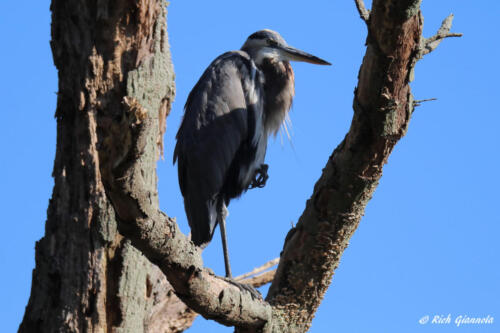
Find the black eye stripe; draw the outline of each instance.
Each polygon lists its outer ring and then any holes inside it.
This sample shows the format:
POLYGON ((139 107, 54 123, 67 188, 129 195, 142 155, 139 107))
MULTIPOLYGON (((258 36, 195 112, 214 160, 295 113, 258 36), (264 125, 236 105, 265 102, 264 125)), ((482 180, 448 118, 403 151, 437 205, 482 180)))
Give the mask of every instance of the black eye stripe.
POLYGON ((265 43, 264 45, 275 47, 286 43, 278 33, 270 30, 261 30, 256 32, 249 36, 247 40, 259 41, 260 43, 259 44, 265 43))
POLYGON ((269 37, 269 34, 267 32, 261 31, 257 31, 259 32, 256 32, 251 35, 250 35, 249 39, 265 39, 269 37))

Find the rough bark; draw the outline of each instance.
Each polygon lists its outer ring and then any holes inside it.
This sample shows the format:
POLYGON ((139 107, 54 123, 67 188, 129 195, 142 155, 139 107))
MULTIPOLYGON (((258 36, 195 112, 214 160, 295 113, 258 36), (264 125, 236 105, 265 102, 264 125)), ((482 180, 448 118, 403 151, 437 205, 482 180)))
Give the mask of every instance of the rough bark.
POLYGON ((130 138, 115 132, 112 123, 125 118, 123 114, 124 96, 135 97, 148 109, 148 116, 156 122, 140 163, 146 176, 144 185, 149 191, 152 206, 158 207, 155 164, 161 147, 166 118, 175 92, 165 21, 165 4, 162 0, 126 1, 105 1, 54 0, 51 5, 52 17, 52 50, 59 77, 57 112, 57 148, 53 173, 55 184, 48 210, 45 235, 36 245, 36 267, 33 273, 31 296, 19 332, 179 332, 190 326, 195 314, 176 297, 164 275, 124 238, 119 235, 114 210, 105 193, 101 177, 109 168, 108 162, 116 158, 107 155, 106 146, 111 141, 125 150, 130 138))
POLYGON ((411 94, 410 84, 416 63, 427 51, 438 38, 461 36, 450 33, 452 15, 445 20, 437 35, 428 39, 422 38, 423 18, 420 11, 420 0, 374 0, 371 12, 366 9, 362 0, 355 0, 361 18, 366 22, 368 30, 367 49, 358 76, 358 85, 354 92, 353 109, 354 113, 349 132, 329 158, 297 225, 287 235, 277 271, 266 299, 273 307, 272 331, 277 332, 304 332, 309 328, 315 313, 331 281, 334 271, 338 267, 341 256, 358 225, 382 175, 383 168, 397 142, 406 134, 411 116, 416 105, 411 94))
POLYGON ((349 132, 328 160, 301 217, 295 228, 289 233, 275 278, 270 289, 267 299, 273 307, 280 310, 280 318, 288 318, 279 325, 293 331, 304 331, 308 329, 315 312, 330 283, 334 271, 338 265, 343 252, 364 213, 366 205, 371 198, 381 176, 383 167, 398 140, 406 133, 413 108, 410 86, 410 74, 419 50, 422 26, 419 14, 419 1, 395 1, 374 1, 368 24, 367 50, 360 69, 358 86, 355 90, 354 105, 354 114, 349 132))
POLYGON ((256 299, 230 281, 203 267, 200 251, 179 230, 175 220, 158 210, 155 165, 161 145, 161 137, 174 93, 173 74, 166 36, 163 1, 155 0, 112 2, 101 0, 94 2, 53 0, 53 54, 59 74, 57 155, 54 169, 55 187, 49 210, 45 237, 37 244, 32 293, 20 331, 26 332, 81 331, 153 332, 174 331, 172 322, 181 330, 189 325, 195 314, 179 302, 170 289, 193 310, 224 325, 236 326, 238 332, 303 332, 307 330, 327 288, 341 255, 358 224, 382 174, 382 169, 396 143, 406 133, 415 104, 409 86, 417 60, 435 48, 441 39, 450 36, 451 17, 446 21, 436 36, 426 39, 421 36, 423 20, 420 11, 420 1, 375 0, 370 13, 361 0, 355 0, 361 16, 368 26, 367 50, 361 67, 353 104, 354 114, 349 133, 331 155, 298 223, 287 235, 278 269, 266 300, 256 299))

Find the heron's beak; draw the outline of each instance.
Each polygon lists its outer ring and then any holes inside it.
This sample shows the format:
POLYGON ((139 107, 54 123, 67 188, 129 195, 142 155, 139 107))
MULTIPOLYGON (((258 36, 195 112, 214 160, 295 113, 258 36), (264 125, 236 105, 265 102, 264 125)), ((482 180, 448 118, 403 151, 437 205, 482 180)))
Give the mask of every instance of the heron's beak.
POLYGON ((287 60, 292 61, 298 61, 321 65, 330 65, 332 64, 322 59, 310 54, 300 50, 287 45, 281 45, 277 47, 282 53, 287 60))

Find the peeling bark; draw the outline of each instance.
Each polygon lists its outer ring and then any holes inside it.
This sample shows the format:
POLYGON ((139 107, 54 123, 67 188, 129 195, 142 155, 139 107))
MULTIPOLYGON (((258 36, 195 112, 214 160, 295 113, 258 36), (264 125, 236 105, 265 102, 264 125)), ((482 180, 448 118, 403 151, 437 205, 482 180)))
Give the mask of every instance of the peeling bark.
POLYGON ((19 332, 179 332, 190 326, 195 316, 174 294, 164 275, 124 238, 118 233, 115 213, 105 193, 102 176, 110 170, 109 162, 122 158, 131 142, 127 133, 120 133, 114 123, 123 118, 123 96, 135 97, 148 111, 148 117, 154 119, 156 126, 141 162, 147 178, 144 186, 150 190, 152 206, 158 206, 155 165, 161 150, 165 123, 175 91, 165 21, 165 2, 153 0, 112 2, 102 1, 54 0, 51 5, 52 17, 52 50, 59 77, 58 103, 56 112, 58 136, 53 175, 55 183, 48 210, 45 235, 36 245, 36 260, 30 299, 19 332), (112 151, 113 156, 108 155, 109 144, 121 147, 112 151))
POLYGON ((371 198, 381 176, 383 167, 398 140, 406 133, 412 110, 409 74, 415 62, 413 58, 418 54, 422 29, 418 9, 407 16, 408 7, 400 7, 400 1, 375 1, 368 22, 369 35, 367 39, 367 50, 359 74, 359 86, 355 89, 354 114, 349 132, 330 157, 297 225, 289 234, 275 278, 266 299, 289 320, 281 325, 299 331, 304 331, 308 329, 315 312, 330 283, 334 271, 339 264, 340 258, 364 213, 365 206, 371 198))
POLYGON ((308 329, 315 313, 331 281, 334 270, 338 267, 341 256, 358 225, 382 175, 383 167, 396 144, 406 133, 414 107, 413 99, 410 88, 414 67, 422 52, 422 33, 423 21, 420 11, 420 1, 374 0, 371 12, 366 9, 362 0, 356 0, 357 7, 368 28, 367 49, 358 76, 359 81, 354 93, 354 114, 349 132, 330 157, 295 228, 290 231, 285 241, 284 248, 276 275, 266 299, 274 308, 273 332, 303 332, 308 329))

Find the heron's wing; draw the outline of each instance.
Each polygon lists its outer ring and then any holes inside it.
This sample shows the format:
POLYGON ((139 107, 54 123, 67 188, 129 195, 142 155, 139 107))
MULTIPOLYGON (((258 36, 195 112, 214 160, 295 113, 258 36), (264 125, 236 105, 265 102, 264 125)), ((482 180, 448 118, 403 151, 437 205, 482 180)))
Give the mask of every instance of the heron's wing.
POLYGON ((195 243, 209 241, 217 224, 215 206, 218 194, 224 184, 227 173, 239 149, 244 145, 258 145, 258 139, 262 133, 262 107, 259 96, 261 87, 258 83, 260 74, 253 63, 245 53, 238 51, 222 54, 209 66, 191 92, 185 106, 185 114, 177 136, 177 142, 174 153, 174 162, 178 158, 179 183, 185 202, 185 206, 192 232, 192 238, 195 243))

